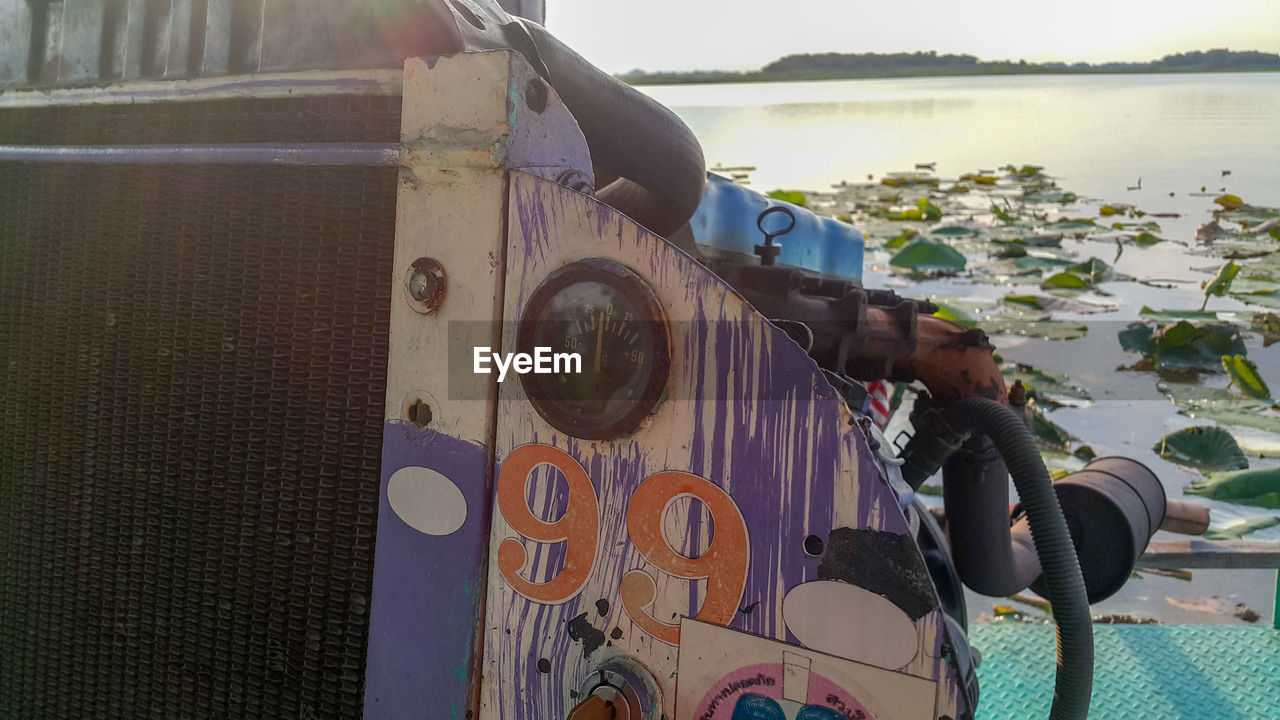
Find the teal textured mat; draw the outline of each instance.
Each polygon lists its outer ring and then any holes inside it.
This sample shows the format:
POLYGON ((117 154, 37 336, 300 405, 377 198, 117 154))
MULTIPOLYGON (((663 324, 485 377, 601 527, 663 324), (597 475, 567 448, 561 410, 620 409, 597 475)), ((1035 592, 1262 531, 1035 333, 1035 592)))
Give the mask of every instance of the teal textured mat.
MULTIPOLYGON (((1280 631, 1259 627, 1175 625, 1096 625, 1094 629, 1096 662, 1090 719, 1280 720, 1280 631)), ((1055 663, 1054 626, 995 622, 970 625, 970 644, 981 651, 979 720, 1021 720, 1047 717, 1052 700, 1055 663)))

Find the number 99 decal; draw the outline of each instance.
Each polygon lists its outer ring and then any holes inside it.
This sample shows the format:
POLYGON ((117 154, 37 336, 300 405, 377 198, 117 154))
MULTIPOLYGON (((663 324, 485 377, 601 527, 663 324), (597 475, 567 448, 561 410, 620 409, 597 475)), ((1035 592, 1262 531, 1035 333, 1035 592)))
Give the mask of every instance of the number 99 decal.
MULTIPOLYGON (((639 485, 630 499, 626 519, 628 537, 644 559, 662 572, 686 580, 707 580, 705 598, 695 620, 725 626, 735 617, 745 586, 749 562, 749 537, 743 516, 730 496, 710 481, 688 473, 670 471, 653 474, 639 485), (675 551, 662 533, 663 515, 671 503, 682 496, 700 500, 711 514, 714 530, 709 548, 698 558, 688 558, 675 551)), ((595 489, 585 471, 569 454, 551 446, 532 444, 518 447, 506 459, 499 474, 496 491, 498 508, 510 527, 525 539, 544 543, 567 542, 563 569, 547 583, 533 583, 518 574, 528 560, 525 547, 518 539, 504 539, 498 549, 498 569, 515 592, 532 601, 544 604, 560 604, 578 595, 592 571, 599 542, 599 509, 595 489), (531 471, 541 464, 550 464, 563 473, 569 488, 568 508, 559 520, 547 524, 534 516, 527 503, 525 489, 531 471)), ((624 610, 642 630, 666 644, 679 645, 679 626, 658 621, 645 609, 656 601, 656 580, 647 572, 633 569, 621 579, 620 594, 624 610)))

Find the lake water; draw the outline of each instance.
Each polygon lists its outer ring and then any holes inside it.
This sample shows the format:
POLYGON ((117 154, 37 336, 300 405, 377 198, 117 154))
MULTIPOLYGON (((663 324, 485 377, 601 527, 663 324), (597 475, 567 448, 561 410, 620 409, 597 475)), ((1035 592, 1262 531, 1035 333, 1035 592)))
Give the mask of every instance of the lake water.
MULTIPOLYGON (((1164 433, 1193 424, 1157 392, 1155 374, 1115 371, 1137 359, 1121 351, 1115 333, 1137 318, 1140 307, 1198 309, 1206 268, 1221 264, 1221 258, 1194 254, 1194 228, 1212 218, 1212 197, 1224 189, 1255 205, 1280 207, 1280 73, 1177 75, 999 76, 640 87, 676 112, 699 136, 709 165, 752 165, 751 186, 765 192, 779 188, 820 191, 842 181, 859 182, 933 162, 942 178, 1010 164, 1041 164, 1066 189, 1097 201, 1130 203, 1150 213, 1181 213, 1178 219, 1160 218, 1161 236, 1180 242, 1127 250, 1113 259, 1114 248, 1087 241, 1063 241, 1082 259, 1096 255, 1134 278, 1168 280, 1172 289, 1124 281, 1101 285, 1122 307, 1100 321, 1093 316, 1088 337, 1066 343, 1003 337, 994 339, 1005 357, 1065 372, 1093 393, 1096 402, 1085 408, 1063 408, 1049 416, 1100 454, 1122 454, 1152 466, 1173 498, 1198 474, 1163 460, 1150 448, 1164 433)), ((1193 583, 1144 575, 1094 611, 1130 613, 1179 622, 1237 622, 1231 617, 1180 610, 1165 599, 1216 596, 1250 605, 1267 621, 1272 611, 1276 574, 1271 571, 1196 571, 1193 583)), ((865 283, 870 287, 890 287, 909 297, 1001 297, 1009 288, 968 282, 965 278, 914 282, 889 274, 885 250, 868 250, 865 283)), ((1280 345, 1264 349, 1257 336, 1249 336, 1249 355, 1273 387, 1280 391, 1280 345)), ((1262 510, 1209 501, 1215 524, 1267 514, 1262 510)), ((1213 298, 1211 310, 1262 311, 1229 298, 1213 298)), ((971 598, 970 613, 990 612, 992 600, 971 598)), ((1279 526, 1250 535, 1254 539, 1280 539, 1279 526)), ((1275 466, 1278 459, 1251 459, 1251 467, 1275 466)), ((1226 385, 1223 378, 1210 377, 1205 384, 1226 385)))

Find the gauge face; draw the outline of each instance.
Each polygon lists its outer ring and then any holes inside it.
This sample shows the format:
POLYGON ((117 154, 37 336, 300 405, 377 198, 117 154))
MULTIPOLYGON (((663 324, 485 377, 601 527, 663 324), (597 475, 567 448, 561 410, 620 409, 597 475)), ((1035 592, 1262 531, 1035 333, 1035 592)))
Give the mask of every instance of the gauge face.
POLYGON ((523 386, 537 412, 555 428, 577 438, 606 439, 630 433, 653 411, 665 387, 669 368, 669 347, 665 321, 654 294, 637 274, 612 261, 592 259, 576 262, 553 272, 533 294, 521 320, 518 341, 519 351, 533 355, 538 348, 548 348, 550 353, 576 354, 581 361, 560 363, 553 372, 521 374, 523 386))

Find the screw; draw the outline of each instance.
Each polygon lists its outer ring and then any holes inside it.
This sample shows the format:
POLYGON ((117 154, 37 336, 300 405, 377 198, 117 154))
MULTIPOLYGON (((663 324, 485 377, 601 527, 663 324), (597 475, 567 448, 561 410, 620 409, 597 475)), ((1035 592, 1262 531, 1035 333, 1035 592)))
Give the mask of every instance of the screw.
POLYGON ((548 98, 548 92, 545 82, 540 78, 534 78, 527 83, 525 91, 525 98, 526 102, 535 113, 540 114, 546 109, 548 98))
POLYGON ((417 260, 412 264, 411 269, 407 282, 407 289, 411 297, 417 302, 422 303, 422 311, 430 313, 438 309, 445 296, 447 287, 447 278, 443 267, 436 259, 423 257, 417 260))
POLYGON ((409 420, 420 427, 424 427, 430 424, 433 418, 433 414, 430 406, 421 399, 417 399, 409 406, 407 414, 409 420))

